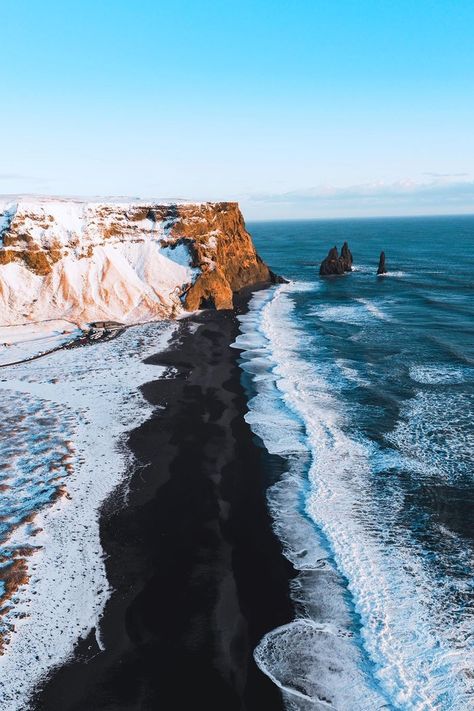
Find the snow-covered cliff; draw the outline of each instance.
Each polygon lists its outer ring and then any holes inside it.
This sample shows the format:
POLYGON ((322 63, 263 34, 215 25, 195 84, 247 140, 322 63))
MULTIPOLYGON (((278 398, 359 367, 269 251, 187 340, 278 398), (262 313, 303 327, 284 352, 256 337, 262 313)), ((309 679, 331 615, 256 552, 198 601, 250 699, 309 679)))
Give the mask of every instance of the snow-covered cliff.
POLYGON ((202 307, 231 308, 233 292, 253 283, 269 281, 270 273, 257 254, 236 203, 174 203, 95 201, 27 197, 29 198, 0 198, 0 326, 62 318, 80 325, 101 320, 112 320, 129 323, 176 316, 184 311, 202 307))

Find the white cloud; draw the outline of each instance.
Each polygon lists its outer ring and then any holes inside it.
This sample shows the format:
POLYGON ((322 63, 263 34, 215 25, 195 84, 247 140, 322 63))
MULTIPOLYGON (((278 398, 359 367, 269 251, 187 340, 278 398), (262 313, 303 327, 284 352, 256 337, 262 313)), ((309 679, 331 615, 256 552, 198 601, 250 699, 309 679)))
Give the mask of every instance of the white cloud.
POLYGON ((256 193, 247 196, 245 201, 252 211, 268 213, 272 208, 277 215, 284 214, 298 216, 328 216, 402 214, 435 214, 455 212, 474 212, 474 179, 459 179, 458 175, 440 175, 427 182, 421 182, 408 179, 390 183, 381 181, 344 187, 322 186, 297 189, 280 193, 256 193))
POLYGON ((470 175, 467 173, 446 173, 430 172, 426 172, 422 174, 424 175, 436 178, 454 178, 467 177, 470 175))
POLYGON ((23 175, 15 173, 0 173, 0 179, 1 181, 14 180, 26 180, 30 179, 30 176, 23 175))
POLYGON ((50 180, 43 177, 37 177, 29 175, 18 173, 10 173, 4 172, 6 173, 0 173, 0 181, 26 181, 34 183, 42 183, 50 180))

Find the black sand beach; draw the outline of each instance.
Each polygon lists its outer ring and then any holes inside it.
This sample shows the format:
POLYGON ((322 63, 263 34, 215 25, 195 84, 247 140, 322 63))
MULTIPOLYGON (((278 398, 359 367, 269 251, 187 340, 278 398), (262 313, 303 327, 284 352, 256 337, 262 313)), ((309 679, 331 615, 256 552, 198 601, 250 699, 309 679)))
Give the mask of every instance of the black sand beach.
POLYGON ((240 382, 237 351, 229 346, 237 335, 238 323, 234 313, 209 311, 182 323, 169 349, 147 361, 177 369, 178 373, 144 385, 143 394, 156 408, 152 418, 130 434, 129 445, 140 464, 133 476, 128 506, 120 506, 120 491, 109 501, 102 514, 101 531, 108 577, 115 591, 106 607, 101 632, 106 651, 100 652, 94 634, 79 645, 74 661, 57 671, 37 696, 34 707, 37 711, 154 710, 169 711, 202 708, 208 711, 277 711, 283 708, 279 689, 256 667, 252 650, 266 632, 293 619, 293 611, 288 588, 292 571, 273 533, 265 499, 265 489, 278 477, 284 463, 258 446, 243 417, 246 411, 246 398, 240 382))

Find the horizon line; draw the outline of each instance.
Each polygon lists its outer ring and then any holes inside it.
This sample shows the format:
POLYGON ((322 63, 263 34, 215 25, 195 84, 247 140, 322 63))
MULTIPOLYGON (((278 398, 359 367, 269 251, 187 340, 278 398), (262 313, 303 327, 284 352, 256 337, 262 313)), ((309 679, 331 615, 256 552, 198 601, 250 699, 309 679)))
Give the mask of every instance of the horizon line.
POLYGON ((410 219, 425 219, 429 218, 434 219, 438 218, 461 217, 470 218, 474 217, 474 211, 467 213, 448 213, 424 214, 386 215, 367 215, 363 216, 359 215, 347 216, 308 217, 304 217, 266 218, 252 218, 246 219, 246 223, 255 222, 302 222, 325 221, 361 220, 374 220, 381 219, 385 220, 410 219))

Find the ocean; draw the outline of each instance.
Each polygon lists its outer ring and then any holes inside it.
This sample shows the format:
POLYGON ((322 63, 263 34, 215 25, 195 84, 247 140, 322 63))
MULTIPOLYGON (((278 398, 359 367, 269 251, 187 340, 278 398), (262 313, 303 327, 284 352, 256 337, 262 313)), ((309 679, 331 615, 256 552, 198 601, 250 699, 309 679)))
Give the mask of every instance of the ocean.
POLYGON ((253 223, 248 226, 263 260, 292 282, 254 294, 248 314, 240 317, 241 333, 235 345, 243 349, 241 364, 249 409, 246 419, 267 450, 286 459, 286 474, 270 488, 268 498, 276 533, 298 574, 290 586, 297 616, 293 622, 266 635, 255 651, 256 664, 281 687, 288 709, 336 708, 342 711, 368 711, 372 709, 460 710, 474 708, 474 555, 474 216, 456 217, 372 219, 253 223), (342 277, 319 278, 319 263, 334 243, 340 248, 346 239, 354 256, 354 271, 342 277), (388 275, 375 276, 381 249, 386 253, 388 275))

